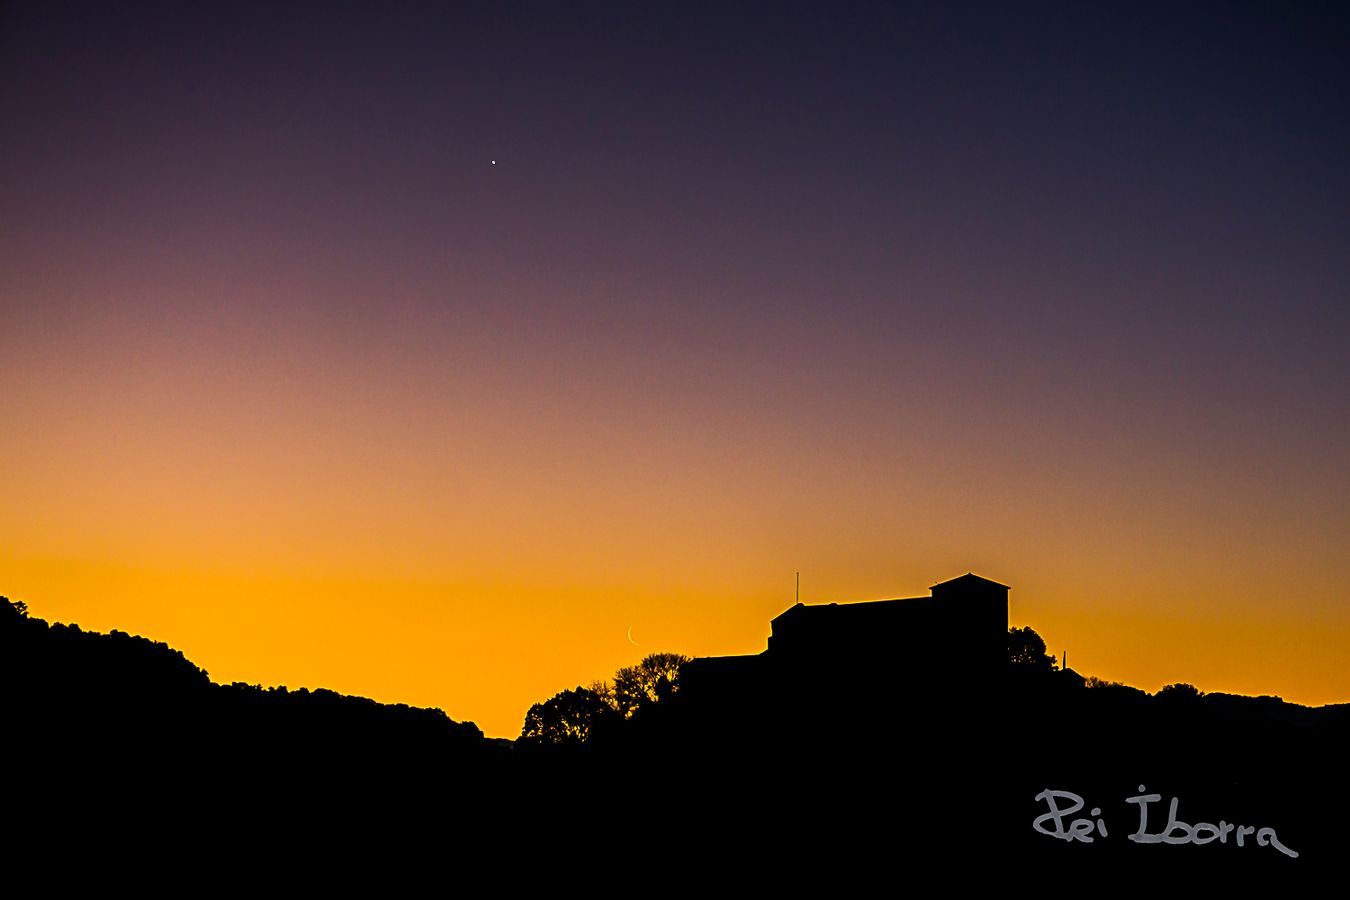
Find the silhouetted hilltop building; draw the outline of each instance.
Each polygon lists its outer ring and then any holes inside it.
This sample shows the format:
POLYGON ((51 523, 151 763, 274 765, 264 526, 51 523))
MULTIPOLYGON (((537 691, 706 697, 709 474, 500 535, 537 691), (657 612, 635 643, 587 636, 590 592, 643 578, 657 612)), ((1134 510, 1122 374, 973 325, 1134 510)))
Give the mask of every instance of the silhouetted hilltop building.
POLYGON ((698 658, 681 668, 681 689, 696 695, 712 690, 783 688, 797 693, 807 685, 813 690, 834 690, 844 681, 875 688, 878 684, 919 686, 927 693, 940 693, 999 677, 1007 661, 1008 586, 969 573, 931 587, 930 596, 844 604, 794 605, 773 619, 767 649, 756 655, 698 658))

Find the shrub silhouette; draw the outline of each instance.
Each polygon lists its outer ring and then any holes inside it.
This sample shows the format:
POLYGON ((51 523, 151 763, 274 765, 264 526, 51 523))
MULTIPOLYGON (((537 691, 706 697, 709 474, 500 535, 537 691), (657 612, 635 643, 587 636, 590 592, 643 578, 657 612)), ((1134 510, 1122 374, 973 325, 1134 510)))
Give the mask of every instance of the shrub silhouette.
POLYGON ((578 686, 576 689, 563 691, 543 703, 535 703, 527 712, 520 739, 528 744, 578 747, 587 743, 604 723, 618 717, 618 711, 607 698, 593 690, 578 686))
POLYGON ((1193 685, 1186 683, 1174 683, 1163 686, 1154 695, 1155 699, 1169 703, 1183 703, 1194 702, 1205 695, 1193 685))
POLYGON ((615 674, 613 682, 597 681, 588 688, 579 687, 563 691, 546 701, 532 705, 525 716, 520 739, 531 746, 575 747, 590 743, 598 733, 674 695, 679 690, 679 669, 691 658, 677 653, 653 653, 643 658, 637 665, 620 668, 615 674))
POLYGON ((1047 653, 1045 642, 1032 628, 1024 626, 1008 628, 1008 656, 1010 664, 1020 669, 1049 672, 1055 669, 1056 659, 1047 653))
POLYGON ((691 659, 678 653, 655 653, 647 656, 635 666, 621 668, 616 672, 613 687, 614 702, 619 712, 625 717, 630 717, 643 708, 677 692, 680 666, 691 659))

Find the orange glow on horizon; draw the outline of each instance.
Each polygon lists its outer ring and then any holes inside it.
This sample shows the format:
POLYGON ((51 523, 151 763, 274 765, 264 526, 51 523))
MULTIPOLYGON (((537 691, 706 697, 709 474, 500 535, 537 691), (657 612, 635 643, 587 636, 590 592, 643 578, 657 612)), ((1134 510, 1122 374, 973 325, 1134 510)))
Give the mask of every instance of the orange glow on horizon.
POLYGON ((1316 493, 1314 471, 1251 479, 1241 467, 1271 465, 1259 438, 1215 461, 1198 447, 1192 460, 1133 436, 1128 421, 1015 416, 994 399, 982 399, 979 373, 916 357, 912 387, 873 381, 868 369, 823 367, 823 380, 804 385, 788 367, 755 363, 720 388, 706 367, 670 357, 644 361, 612 348, 544 344, 526 365, 505 365, 479 355, 413 353, 428 336, 399 333, 387 344, 335 354, 324 340, 218 323, 194 346, 135 324, 112 336, 98 322, 46 341, 46 354, 10 354, 3 361, 5 419, 25 424, 0 435, 5 503, 0 515, 0 590, 49 620, 139 633, 175 646, 218 680, 328 688, 387 701, 439 707, 495 736, 515 736, 529 705, 661 649, 695 655, 759 652, 800 568, 807 603, 922 595, 932 583, 971 569, 1012 586, 1012 621, 1033 626, 1081 672, 1153 689, 1171 680, 1316 704, 1350 700, 1350 621, 1333 496, 1316 493))
POLYGON ((658 522, 621 514, 597 498, 595 518, 578 521, 563 514, 576 497, 568 491, 542 521, 523 522, 514 511, 475 517, 480 529, 438 530, 432 516, 386 532, 307 513, 294 496, 260 494, 254 507, 211 493, 218 520, 178 519, 176 529, 148 514, 140 527, 97 533, 86 517, 7 519, 0 543, 8 596, 28 601, 34 615, 105 631, 117 628, 168 642, 219 680, 315 687, 444 709, 452 718, 476 721, 490 736, 514 737, 529 705, 562 689, 602 678, 648 652, 666 649, 699 656, 763 650, 769 619, 791 603, 790 565, 806 557, 803 599, 810 603, 924 595, 929 584, 970 568, 1012 584, 1012 621, 1033 626, 1079 671, 1153 690, 1171 681, 1189 681, 1206 690, 1279 694, 1292 701, 1317 704, 1350 699, 1350 676, 1341 650, 1350 638, 1350 615, 1330 601, 1337 584, 1303 583, 1304 618, 1288 617, 1290 585, 1251 566, 1241 579, 1207 566, 1192 567, 1180 547, 1147 560, 1136 547, 1069 564, 1058 554, 1075 535, 1041 529, 1038 540, 1009 531, 1009 521, 965 522, 950 534, 906 533, 907 517, 874 509, 876 533, 847 538, 828 529, 830 503, 817 496, 818 517, 786 510, 755 528, 711 495, 699 495, 710 523, 672 507, 658 522), (288 510, 302 520, 291 539, 278 519, 288 510), (59 552, 65 543, 100 547, 80 555, 59 552), (989 547, 1017 544, 1004 559, 989 547))

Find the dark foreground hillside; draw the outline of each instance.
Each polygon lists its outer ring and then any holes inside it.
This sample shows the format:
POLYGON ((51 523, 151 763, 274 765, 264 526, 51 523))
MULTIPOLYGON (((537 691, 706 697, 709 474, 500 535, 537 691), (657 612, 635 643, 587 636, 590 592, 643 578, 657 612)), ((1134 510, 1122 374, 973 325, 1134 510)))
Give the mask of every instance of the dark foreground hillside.
POLYGON ((1085 687, 1061 673, 1010 671, 986 684, 900 683, 864 660, 848 672, 807 684, 757 683, 678 691, 577 748, 510 746, 433 710, 384 705, 327 692, 216 685, 177 651, 138 637, 94 634, 24 616, 0 603, 0 715, 6 740, 6 826, 11 852, 98 851, 150 854, 156 866, 243 865, 263 854, 295 864, 319 852, 328 861, 398 857, 401 865, 488 872, 507 882, 541 866, 561 880, 642 872, 669 885, 736 876, 768 889, 858 885, 904 872, 937 875, 945 886, 1000 886, 1058 878, 1083 887, 1126 880, 1152 892, 1176 874, 1219 882, 1300 884, 1340 860, 1345 840, 1350 713, 1343 706, 1309 710, 1271 698, 1148 695, 1122 686, 1085 687), (1140 794, 1154 794, 1144 835, 1166 832, 1171 798, 1179 798, 1174 843, 1130 841, 1140 824, 1140 794), (1061 810, 1085 802, 1056 827, 1046 790, 1061 810), (1296 858, 1258 837, 1264 827, 1296 858), (1252 827, 1237 847, 1237 825, 1252 827))
POLYGON ((329 691, 216 684, 179 652, 165 645, 122 633, 100 634, 23 615, 7 601, 0 605, 0 700, 15 786, 38 817, 64 818, 67 810, 79 811, 78 819, 158 828, 168 820, 167 811, 212 823, 304 817, 305 810, 340 796, 347 805, 434 790, 470 771, 486 778, 506 752, 471 723, 453 722, 441 710, 382 704, 329 691))

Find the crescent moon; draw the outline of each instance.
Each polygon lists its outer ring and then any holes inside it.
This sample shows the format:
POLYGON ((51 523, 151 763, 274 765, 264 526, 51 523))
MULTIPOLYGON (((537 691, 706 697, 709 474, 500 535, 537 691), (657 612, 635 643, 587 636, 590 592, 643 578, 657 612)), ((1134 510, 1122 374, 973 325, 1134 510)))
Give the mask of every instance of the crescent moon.
POLYGON ((632 638, 632 628, 630 625, 627 630, 627 637, 629 642, 635 646, 639 644, 632 638))

